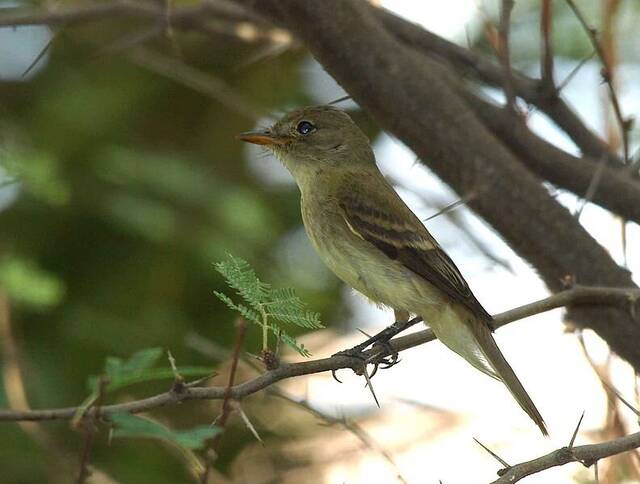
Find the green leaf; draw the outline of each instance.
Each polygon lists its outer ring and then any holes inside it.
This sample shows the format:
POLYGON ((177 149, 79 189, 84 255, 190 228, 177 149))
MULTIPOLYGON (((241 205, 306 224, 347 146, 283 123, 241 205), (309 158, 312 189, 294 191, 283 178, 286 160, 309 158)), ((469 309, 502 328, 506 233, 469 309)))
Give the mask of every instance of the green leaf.
MULTIPOLYGON (((231 309, 237 311, 245 318, 275 334, 277 338, 293 348, 304 356, 310 356, 309 352, 291 336, 286 333, 277 323, 284 323, 308 329, 317 329, 323 327, 318 313, 307 311, 304 303, 291 288, 280 288, 274 289, 259 280, 251 267, 246 261, 228 254, 227 260, 215 264, 216 269, 224 276, 229 286, 235 290, 250 307, 235 303, 230 297, 220 292, 214 291, 215 295, 231 309)), ((266 346, 267 334, 265 329, 262 343, 266 346)))
POLYGON ((227 260, 215 264, 216 270, 224 276, 229 286, 236 290, 239 295, 256 311, 260 312, 262 303, 264 302, 269 292, 269 285, 262 282, 258 279, 254 271, 246 261, 228 254, 227 260))
POLYGON ((63 298, 65 291, 64 283, 53 275, 44 271, 32 260, 15 257, 8 257, 0 261, 0 285, 12 300, 35 308, 45 308, 58 304, 63 298))
MULTIPOLYGON (((163 354, 163 348, 154 347, 141 350, 135 353, 124 362, 121 358, 111 357, 106 358, 104 377, 108 379, 108 383, 105 389, 108 392, 142 382, 166 379, 172 379, 176 376, 170 367, 153 368, 163 354)), ((213 373, 212 369, 207 367, 198 367, 186 366, 177 368, 178 373, 184 377, 205 376, 213 373)), ((88 381, 89 389, 94 393, 98 391, 100 376, 91 376, 88 381)))
MULTIPOLYGON (((153 367, 163 354, 163 349, 159 347, 152 347, 140 350, 136 352, 120 365, 119 370, 123 372, 133 372, 142 370, 153 367)), ((111 376, 108 372, 107 376, 111 376)))
POLYGON ((213 426, 200 426, 187 430, 179 431, 171 429, 153 420, 136 416, 126 412, 116 412, 109 416, 115 427, 113 436, 116 437, 152 438, 167 441, 190 450, 203 448, 207 440, 214 437, 222 431, 221 428, 213 426))
POLYGON ((305 311, 305 305, 296 294, 294 290, 289 288, 275 289, 270 292, 268 301, 264 304, 266 312, 272 317, 280 321, 309 329, 318 329, 323 327, 321 322, 319 313, 305 311))
POLYGON ((303 344, 298 343, 296 339, 285 332, 281 329, 276 326, 272 326, 271 328, 278 338, 283 342, 292 348, 299 353, 302 357, 308 357, 312 354, 305 348, 303 344))
POLYGON ((226 304, 230 308, 239 312, 241 316, 247 320, 252 322, 260 326, 263 324, 257 312, 252 310, 241 304, 236 304, 229 298, 225 294, 215 291, 214 290, 214 294, 226 304))
POLYGON ((59 206, 68 203, 70 199, 70 191, 66 182, 60 173, 60 163, 51 153, 40 151, 34 151, 14 149, 3 152, 0 158, 0 165, 10 178, 20 182, 26 191, 39 200, 54 206, 59 206))
MULTIPOLYGON (((151 368, 151 369, 141 370, 128 375, 120 375, 115 379, 111 380, 104 390, 111 392, 125 387, 144 382, 176 378, 172 368, 151 368)), ((178 374, 184 377, 201 377, 213 374, 213 369, 206 367, 195 367, 177 367, 178 374)), ((88 385, 91 391, 97 391, 100 379, 100 376, 93 376, 89 378, 88 385)))

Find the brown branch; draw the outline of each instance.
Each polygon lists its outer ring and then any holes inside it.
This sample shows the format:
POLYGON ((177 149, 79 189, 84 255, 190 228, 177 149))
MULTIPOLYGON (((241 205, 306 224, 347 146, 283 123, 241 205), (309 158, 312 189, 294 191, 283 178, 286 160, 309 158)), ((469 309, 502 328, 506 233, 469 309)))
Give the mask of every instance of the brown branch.
POLYGON ((554 67, 554 63, 551 37, 552 31, 552 0, 542 0, 542 6, 540 26, 542 43, 541 82, 546 85, 548 89, 555 90, 554 76, 553 73, 554 67))
POLYGON ((598 460, 640 447, 640 432, 602 443, 572 447, 563 447, 541 457, 509 467, 498 472, 501 477, 491 484, 512 484, 526 477, 544 470, 574 462, 579 462, 588 467, 595 464, 598 460))
POLYGON ((225 82, 210 74, 202 72, 178 60, 139 46, 125 54, 127 59, 132 63, 175 81, 215 100, 230 109, 254 121, 261 119, 266 113, 250 104, 247 98, 229 86, 225 82))
MULTIPOLYGON (((92 22, 112 20, 121 17, 130 17, 142 20, 166 20, 167 14, 166 6, 153 2, 129 0, 115 0, 107 2, 87 2, 72 6, 66 6, 49 10, 18 7, 3 9, 0 15, 0 26, 17 26, 34 25, 67 26, 92 22)), ((232 2, 218 0, 214 2, 208 1, 199 2, 195 5, 171 8, 171 21, 172 25, 188 23, 197 20, 207 19, 207 15, 214 15, 218 18, 236 21, 246 21, 265 24, 264 19, 232 2)))
POLYGON ((89 466, 92 447, 97 429, 96 424, 96 415, 100 413, 100 409, 105 395, 105 391, 108 381, 105 377, 101 377, 98 384, 98 393, 92 407, 96 409, 96 411, 89 419, 82 419, 82 421, 78 424, 85 427, 85 437, 82 449, 79 467, 79 471, 76 484, 84 484, 91 475, 91 471, 89 466))
MULTIPOLYGON (((464 48, 442 38, 414 24, 405 21, 383 9, 372 9, 375 14, 383 23, 389 33, 408 47, 431 57, 437 57, 453 66, 461 74, 498 88, 504 85, 504 73, 501 67, 487 57, 464 48)), ((556 123, 573 141, 585 155, 598 159, 604 156, 608 161, 621 162, 620 158, 610 150, 606 143, 587 127, 574 111, 560 98, 557 90, 549 90, 542 82, 514 71, 513 80, 515 93, 528 103, 534 105, 556 123)))
MULTIPOLYGON (((162 21, 167 17, 164 6, 149 2, 138 2, 117 0, 109 3, 92 3, 60 8, 52 11, 19 8, 3 9, 0 13, 0 26, 40 25, 67 26, 127 17, 153 22, 162 21)), ((431 56, 435 55, 448 62, 461 72, 490 85, 500 87, 504 84, 504 74, 500 66, 483 56, 461 47, 415 25, 402 20, 383 9, 371 8, 372 12, 380 19, 391 34, 411 48, 431 56)), ((544 112, 563 130, 568 134, 585 155, 598 159, 604 156, 607 160, 616 161, 620 160, 598 136, 594 134, 559 96, 557 92, 546 89, 543 83, 514 71, 513 80, 515 94, 544 112)), ((211 23, 214 19, 225 18, 239 22, 244 21, 252 22, 259 26, 255 34, 247 37, 239 35, 238 30, 234 29, 226 32, 247 41, 274 40, 282 38, 282 31, 262 31, 267 27, 262 16, 235 3, 218 1, 214 2, 202 2, 196 5, 172 8, 171 25, 175 28, 189 30, 199 30, 205 33, 220 34, 221 30, 211 23)))
POLYGON ((589 200, 629 220, 640 223, 640 179, 629 174, 621 164, 616 165, 588 157, 576 157, 564 151, 543 139, 531 131, 521 119, 515 118, 491 102, 480 98, 464 90, 467 102, 484 124, 532 171, 541 178, 581 196, 591 192, 589 200), (596 175, 599 179, 596 189, 590 188, 596 175))
POLYGON ((284 400, 321 419, 325 422, 331 425, 339 425, 351 433, 362 442, 364 446, 379 454, 383 458, 395 469, 397 479, 401 482, 407 484, 407 480, 403 476, 400 468, 388 451, 371 437, 362 427, 355 422, 342 418, 335 418, 316 409, 310 405, 308 401, 304 400, 300 400, 277 388, 270 387, 266 390, 268 394, 284 400))
MULTIPOLYGON (((83 4, 62 7, 53 10, 26 8, 9 8, 0 10, 0 26, 48 25, 52 27, 70 27, 83 24, 128 18, 167 26, 167 8, 159 2, 123 0, 114 0, 106 3, 88 2, 83 4)), ((264 41, 278 43, 283 39, 283 31, 272 28, 261 16, 247 10, 234 3, 224 0, 204 1, 197 4, 172 8, 170 12, 170 24, 172 28, 196 31, 210 35, 226 35, 247 42, 257 42, 264 41)))
POLYGON ((597 36, 597 30, 589 26, 588 22, 573 0, 565 0, 584 29, 603 66, 602 76, 607 86, 610 99, 616 119, 618 122, 623 143, 623 159, 625 163, 629 163, 629 142, 628 135, 631 128, 631 123, 624 118, 614 84, 613 79, 613 72, 611 64, 597 36))
POLYGON ((503 87, 506 98, 506 106, 513 114, 517 114, 516 101, 516 97, 514 87, 513 73, 511 64, 510 53, 510 24, 511 14, 514 7, 514 0, 501 0, 499 32, 499 47, 498 52, 499 58, 504 70, 503 79, 503 87))
MULTIPOLYGON (((232 411, 231 398, 234 383, 239 360, 247 329, 247 322, 241 317, 237 323, 237 334, 232 356, 228 382, 223 399, 221 412, 214 422, 215 425, 221 428, 225 427, 232 411)), ((205 456, 205 466, 200 478, 201 484, 206 484, 208 480, 213 458, 205 456)), ((222 433, 218 433, 207 445, 206 454, 210 450, 217 453, 221 439, 222 433)))
MULTIPOLYGON (((249 5, 301 39, 327 71, 376 121, 381 127, 400 139, 446 183, 461 195, 475 190, 480 195, 469 202, 469 206, 501 235, 514 251, 534 266, 551 291, 561 291, 563 278, 570 276, 583 285, 625 287, 634 285, 629 273, 618 266, 611 256, 548 191, 540 182, 478 119, 457 91, 462 87, 460 76, 445 63, 419 52, 415 46, 399 41, 380 20, 378 10, 363 2, 346 0, 331 2, 299 2, 292 0, 244 0, 244 4, 249 5)), ((568 316, 579 326, 593 329, 621 356, 636 368, 640 368, 640 325, 629 316, 616 310, 595 307, 587 309, 573 308, 568 316)), ((397 18, 404 25, 411 25, 397 18)))
MULTIPOLYGON (((294 377, 342 369, 362 370, 362 359, 339 355, 326 358, 295 363, 282 363, 277 369, 268 371, 257 377, 232 387, 195 387, 191 385, 182 385, 167 392, 143 399, 121 404, 103 405, 99 410, 94 407, 86 411, 84 417, 103 417, 115 412, 124 412, 137 413, 190 400, 223 400, 227 394, 233 400, 240 400, 282 380, 294 377)), ((575 287, 549 297, 499 314, 494 317, 494 326, 498 328, 515 321, 561 307, 578 306, 607 306, 619 308, 626 312, 635 311, 640 299, 640 289, 633 288, 583 287, 575 287)), ((66 419, 72 419, 80 407, 69 407, 58 409, 18 411, 0 410, 0 421, 32 421, 66 419)), ((392 339, 391 348, 382 352, 378 348, 364 352, 366 356, 372 356, 374 352, 380 356, 384 356, 418 346, 436 339, 432 331, 428 329, 392 339)))

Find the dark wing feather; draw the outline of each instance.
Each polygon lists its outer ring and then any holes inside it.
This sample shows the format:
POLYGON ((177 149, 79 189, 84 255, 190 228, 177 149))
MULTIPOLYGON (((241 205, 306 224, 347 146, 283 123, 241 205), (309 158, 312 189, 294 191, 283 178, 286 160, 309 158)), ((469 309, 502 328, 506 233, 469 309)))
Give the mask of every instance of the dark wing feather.
POLYGON ((488 322, 492 318, 477 300, 455 264, 441 248, 418 219, 401 201, 404 213, 394 216, 383 209, 374 207, 350 197, 345 197, 340 204, 346 223, 355 234, 372 244, 391 259, 396 260, 415 273, 419 275, 451 297, 468 308, 478 318, 488 322))

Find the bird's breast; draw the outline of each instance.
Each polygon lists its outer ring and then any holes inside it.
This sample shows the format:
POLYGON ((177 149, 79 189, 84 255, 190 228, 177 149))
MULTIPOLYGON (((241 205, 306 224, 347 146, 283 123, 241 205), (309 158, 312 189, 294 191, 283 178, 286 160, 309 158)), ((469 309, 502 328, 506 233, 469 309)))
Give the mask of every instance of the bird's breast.
POLYGON ((347 284, 363 294, 373 301, 398 309, 405 309, 415 313, 417 306, 431 299, 430 295, 425 293, 425 288, 417 276, 396 261, 390 259, 370 243, 356 235, 348 226, 337 201, 328 197, 322 200, 311 200, 303 196, 301 203, 302 216, 306 232, 314 248, 327 267, 347 284))

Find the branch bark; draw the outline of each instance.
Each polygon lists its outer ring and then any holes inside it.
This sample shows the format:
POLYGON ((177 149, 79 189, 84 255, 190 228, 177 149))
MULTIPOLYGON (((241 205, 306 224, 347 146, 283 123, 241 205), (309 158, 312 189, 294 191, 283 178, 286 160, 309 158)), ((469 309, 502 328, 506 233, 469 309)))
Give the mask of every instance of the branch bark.
MULTIPOLYGON (((630 274, 618 266, 609 255, 559 203, 552 198, 534 175, 486 128, 456 91, 456 75, 442 63, 420 54, 412 47, 408 47, 389 34, 380 21, 376 10, 364 3, 345 0, 330 2, 299 2, 291 0, 247 0, 242 2, 303 40, 316 58, 339 83, 386 129, 402 140, 448 184, 459 193, 474 191, 479 194, 468 204, 498 231, 515 251, 534 266, 552 292, 562 290, 562 281, 569 275, 582 285, 633 286, 630 274)), ((572 310, 569 315, 577 325, 593 329, 608 342, 612 349, 640 370, 640 324, 629 315, 613 309, 572 310)))
MULTIPOLYGON (((562 99, 547 79, 537 80, 513 71, 513 82, 516 94, 544 112, 571 137, 584 154, 585 158, 577 158, 521 130, 511 129, 523 134, 522 139, 509 133, 510 120, 492 118, 492 111, 483 116, 481 111, 475 111, 496 135, 506 142, 533 172, 561 187, 582 196, 587 190, 598 160, 610 161, 603 171, 604 185, 592 201, 628 219, 637 221, 638 195, 640 180, 630 174, 627 180, 616 166, 621 160, 602 140, 589 129, 562 99)), ((445 61, 460 74, 498 88, 504 85, 504 70, 490 58, 461 47, 419 27, 396 17, 383 9, 373 9, 374 13, 397 40, 425 55, 445 61)), ((43 24, 54 26, 67 26, 127 17, 149 22, 162 21, 167 12, 155 4, 120 0, 108 3, 91 3, 48 11, 18 8, 0 12, 0 26, 13 26, 43 24)), ((175 7, 171 11, 171 25, 186 30, 194 29, 208 33, 207 20, 209 16, 237 21, 252 21, 264 27, 264 18, 230 2, 210 2, 192 6, 175 7)), ((248 117, 255 117, 255 110, 242 109, 248 117)), ((264 39, 258 35, 255 40, 264 39)), ((234 101, 234 105, 243 105, 234 101)))
MULTIPOLYGON (((360 370, 362 365, 362 360, 347 356, 337 355, 333 357, 295 363, 282 363, 277 369, 268 371, 253 379, 233 386, 210 387, 204 388, 187 385, 175 385, 170 391, 147 398, 121 404, 107 405, 89 408, 83 418, 92 418, 104 417, 115 412, 123 412, 138 413, 191 400, 220 400, 229 399, 240 400, 287 378, 343 369, 360 370)), ((609 306, 619 308, 622 312, 635 314, 640 298, 640 289, 632 288, 587 287, 575 287, 549 297, 499 314, 494 316, 494 325, 498 328, 515 321, 561 307, 570 306, 609 306)), ((71 419, 77 415, 79 406, 56 409, 16 411, 12 410, 0 410, 0 421, 33 421, 71 419)), ((421 345, 436 339, 432 331, 429 329, 392 339, 391 348, 383 351, 378 347, 364 353, 368 356, 385 356, 421 345)))
POLYGON ((561 466, 571 462, 579 462, 588 467, 595 464, 598 460, 640 447, 640 432, 602 443, 572 447, 563 447, 541 457, 506 468, 499 472, 500 477, 491 484, 509 484, 517 482, 526 477, 553 467, 561 466))
POLYGON ((598 172, 599 180, 598 187, 591 197, 591 201, 629 220, 640 223, 640 180, 624 169, 622 164, 616 165, 584 156, 580 158, 572 155, 547 142, 529 130, 522 120, 511 115, 490 102, 485 101, 470 93, 466 93, 466 100, 479 118, 533 173, 561 188, 567 189, 579 196, 584 196, 588 191, 594 177, 598 172))
MULTIPOLYGON (((438 57, 455 68, 462 75, 500 89, 504 84, 504 70, 497 64, 485 56, 470 51, 400 18, 383 9, 372 9, 373 12, 385 26, 389 33, 406 46, 430 57, 438 57)), ((609 149, 606 143, 590 130, 571 108, 562 100, 557 90, 549 89, 548 84, 513 71, 513 87, 517 95, 543 112, 559 126, 569 136, 585 155, 598 159, 603 157, 609 161, 621 163, 621 159, 609 149)))

